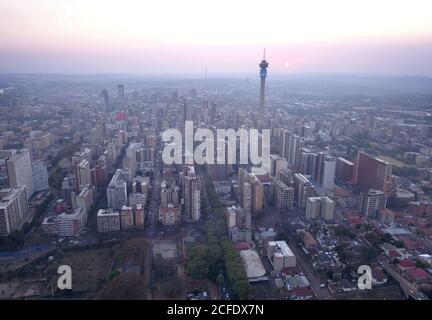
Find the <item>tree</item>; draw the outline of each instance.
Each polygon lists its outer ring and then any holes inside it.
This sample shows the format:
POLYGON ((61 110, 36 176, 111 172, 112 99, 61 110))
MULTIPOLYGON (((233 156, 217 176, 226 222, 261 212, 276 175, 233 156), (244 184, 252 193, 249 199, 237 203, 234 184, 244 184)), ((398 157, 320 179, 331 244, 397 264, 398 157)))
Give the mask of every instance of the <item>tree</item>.
POLYGON ((220 274, 216 277, 216 281, 219 286, 222 286, 224 284, 225 280, 224 276, 221 274, 220 274))
POLYGON ((235 289, 238 296, 240 300, 248 299, 250 292, 250 286, 248 282, 249 281, 238 281, 235 285, 235 289))

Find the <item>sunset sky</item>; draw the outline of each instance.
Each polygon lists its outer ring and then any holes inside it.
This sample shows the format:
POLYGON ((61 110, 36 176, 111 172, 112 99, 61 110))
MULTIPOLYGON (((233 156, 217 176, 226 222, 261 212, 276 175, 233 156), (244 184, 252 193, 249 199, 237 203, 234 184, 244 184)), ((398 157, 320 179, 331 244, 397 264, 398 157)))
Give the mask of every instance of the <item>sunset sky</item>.
POLYGON ((186 74, 191 75, 203 74, 206 66, 210 75, 255 73, 265 46, 270 64, 269 72, 279 75, 310 72, 333 72, 398 75, 419 75, 432 76, 432 1, 428 0, 356 0, 299 0, 295 1, 285 0, 183 0, 179 1, 157 0, 125 0, 119 1, 97 0, 0 0, 0 73, 13 72, 74 73, 126 73, 160 75, 186 74))

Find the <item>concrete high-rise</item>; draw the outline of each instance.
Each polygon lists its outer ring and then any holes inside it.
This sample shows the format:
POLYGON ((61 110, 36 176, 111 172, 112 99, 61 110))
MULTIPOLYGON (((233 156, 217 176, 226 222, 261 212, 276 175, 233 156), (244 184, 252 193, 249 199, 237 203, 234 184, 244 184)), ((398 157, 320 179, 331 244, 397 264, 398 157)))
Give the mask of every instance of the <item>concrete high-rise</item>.
POLYGON ((273 201, 276 208, 280 211, 287 210, 292 210, 293 208, 294 196, 294 189, 293 187, 289 187, 284 183, 280 180, 275 179, 273 183, 273 201))
POLYGON ((32 196, 33 192, 33 186, 32 167, 30 155, 30 151, 27 149, 20 150, 15 150, 7 151, 8 155, 6 158, 6 165, 8 174, 9 186, 12 188, 23 186, 26 188, 27 198, 28 199, 32 196))
POLYGON ((8 235, 14 231, 20 228, 23 220, 27 214, 28 206, 25 188, 24 186, 20 186, 20 187, 0 189, 0 237, 8 235))
POLYGON ((107 189, 107 193, 108 207, 117 210, 121 210, 123 206, 127 205, 127 183, 130 182, 130 172, 126 170, 122 170, 118 169, 115 173, 109 184, 107 189))
POLYGON ((305 215, 307 220, 314 220, 320 218, 329 221, 334 219, 335 207, 335 202, 328 197, 310 197, 307 198, 305 215))
POLYGON ((367 192, 362 192, 360 198, 359 208, 359 212, 363 215, 367 217, 375 217, 375 216, 379 209, 386 208, 387 198, 383 191, 377 190, 372 189, 367 192))
POLYGON ((264 52, 263 59, 259 65, 260 69, 261 86, 260 87, 260 103, 258 119, 258 127, 261 129, 265 128, 266 124, 266 115, 265 94, 265 83, 267 75, 267 69, 269 65, 269 64, 265 59, 265 49, 264 52))
POLYGON ((184 166, 183 186, 184 206, 186 219, 190 221, 198 221, 201 216, 201 183, 199 177, 196 175, 194 166, 184 166))
POLYGON ((359 188, 363 191, 367 191, 370 189, 374 189, 384 191, 389 177, 391 175, 391 171, 392 167, 391 164, 378 158, 364 152, 359 152, 357 158, 355 177, 355 181, 359 188))

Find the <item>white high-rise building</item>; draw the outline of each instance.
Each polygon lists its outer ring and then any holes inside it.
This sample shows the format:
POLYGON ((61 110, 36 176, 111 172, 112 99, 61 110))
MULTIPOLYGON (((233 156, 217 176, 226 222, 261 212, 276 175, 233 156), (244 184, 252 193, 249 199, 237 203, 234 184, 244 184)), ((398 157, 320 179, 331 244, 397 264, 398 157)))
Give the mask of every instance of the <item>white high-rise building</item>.
POLYGON ((29 200, 33 193, 33 186, 32 167, 30 155, 30 151, 27 149, 23 149, 19 150, 11 150, 6 152, 10 153, 6 159, 6 164, 8 173, 9 187, 13 188, 21 186, 25 186, 26 190, 27 198, 29 200))
POLYGON ((374 217, 379 209, 386 208, 387 197, 383 191, 377 190, 372 189, 365 193, 363 191, 361 194, 359 206, 359 212, 367 217, 374 217))
POLYGON ((330 189, 330 190, 334 188, 334 183, 336 168, 336 159, 334 158, 326 158, 323 163, 322 179, 321 181, 322 187, 326 189, 330 189))
POLYGON ((127 181, 130 181, 130 175, 128 171, 119 169, 115 173, 108 186, 107 191, 108 207, 117 210, 121 210, 123 206, 127 205, 128 198, 127 195, 127 181))
POLYGON ((21 223, 24 217, 27 215, 28 207, 26 192, 25 186, 19 186, 21 187, 1 189, 0 192, 0 236, 6 236, 13 232, 21 227, 21 223))

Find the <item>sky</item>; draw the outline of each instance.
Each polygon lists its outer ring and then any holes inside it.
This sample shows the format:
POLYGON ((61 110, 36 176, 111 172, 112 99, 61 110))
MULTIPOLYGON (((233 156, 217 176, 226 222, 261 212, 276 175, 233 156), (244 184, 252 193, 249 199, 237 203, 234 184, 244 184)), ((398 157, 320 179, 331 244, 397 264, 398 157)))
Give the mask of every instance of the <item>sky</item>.
POLYGON ((158 75, 186 74, 203 76, 206 68, 209 76, 236 74, 257 74, 258 64, 266 47, 266 57, 270 64, 269 74, 285 75, 303 73, 346 73, 432 76, 432 1, 428 0, 252 0, 116 0, 0 0, 0 73, 120 73, 158 75))

